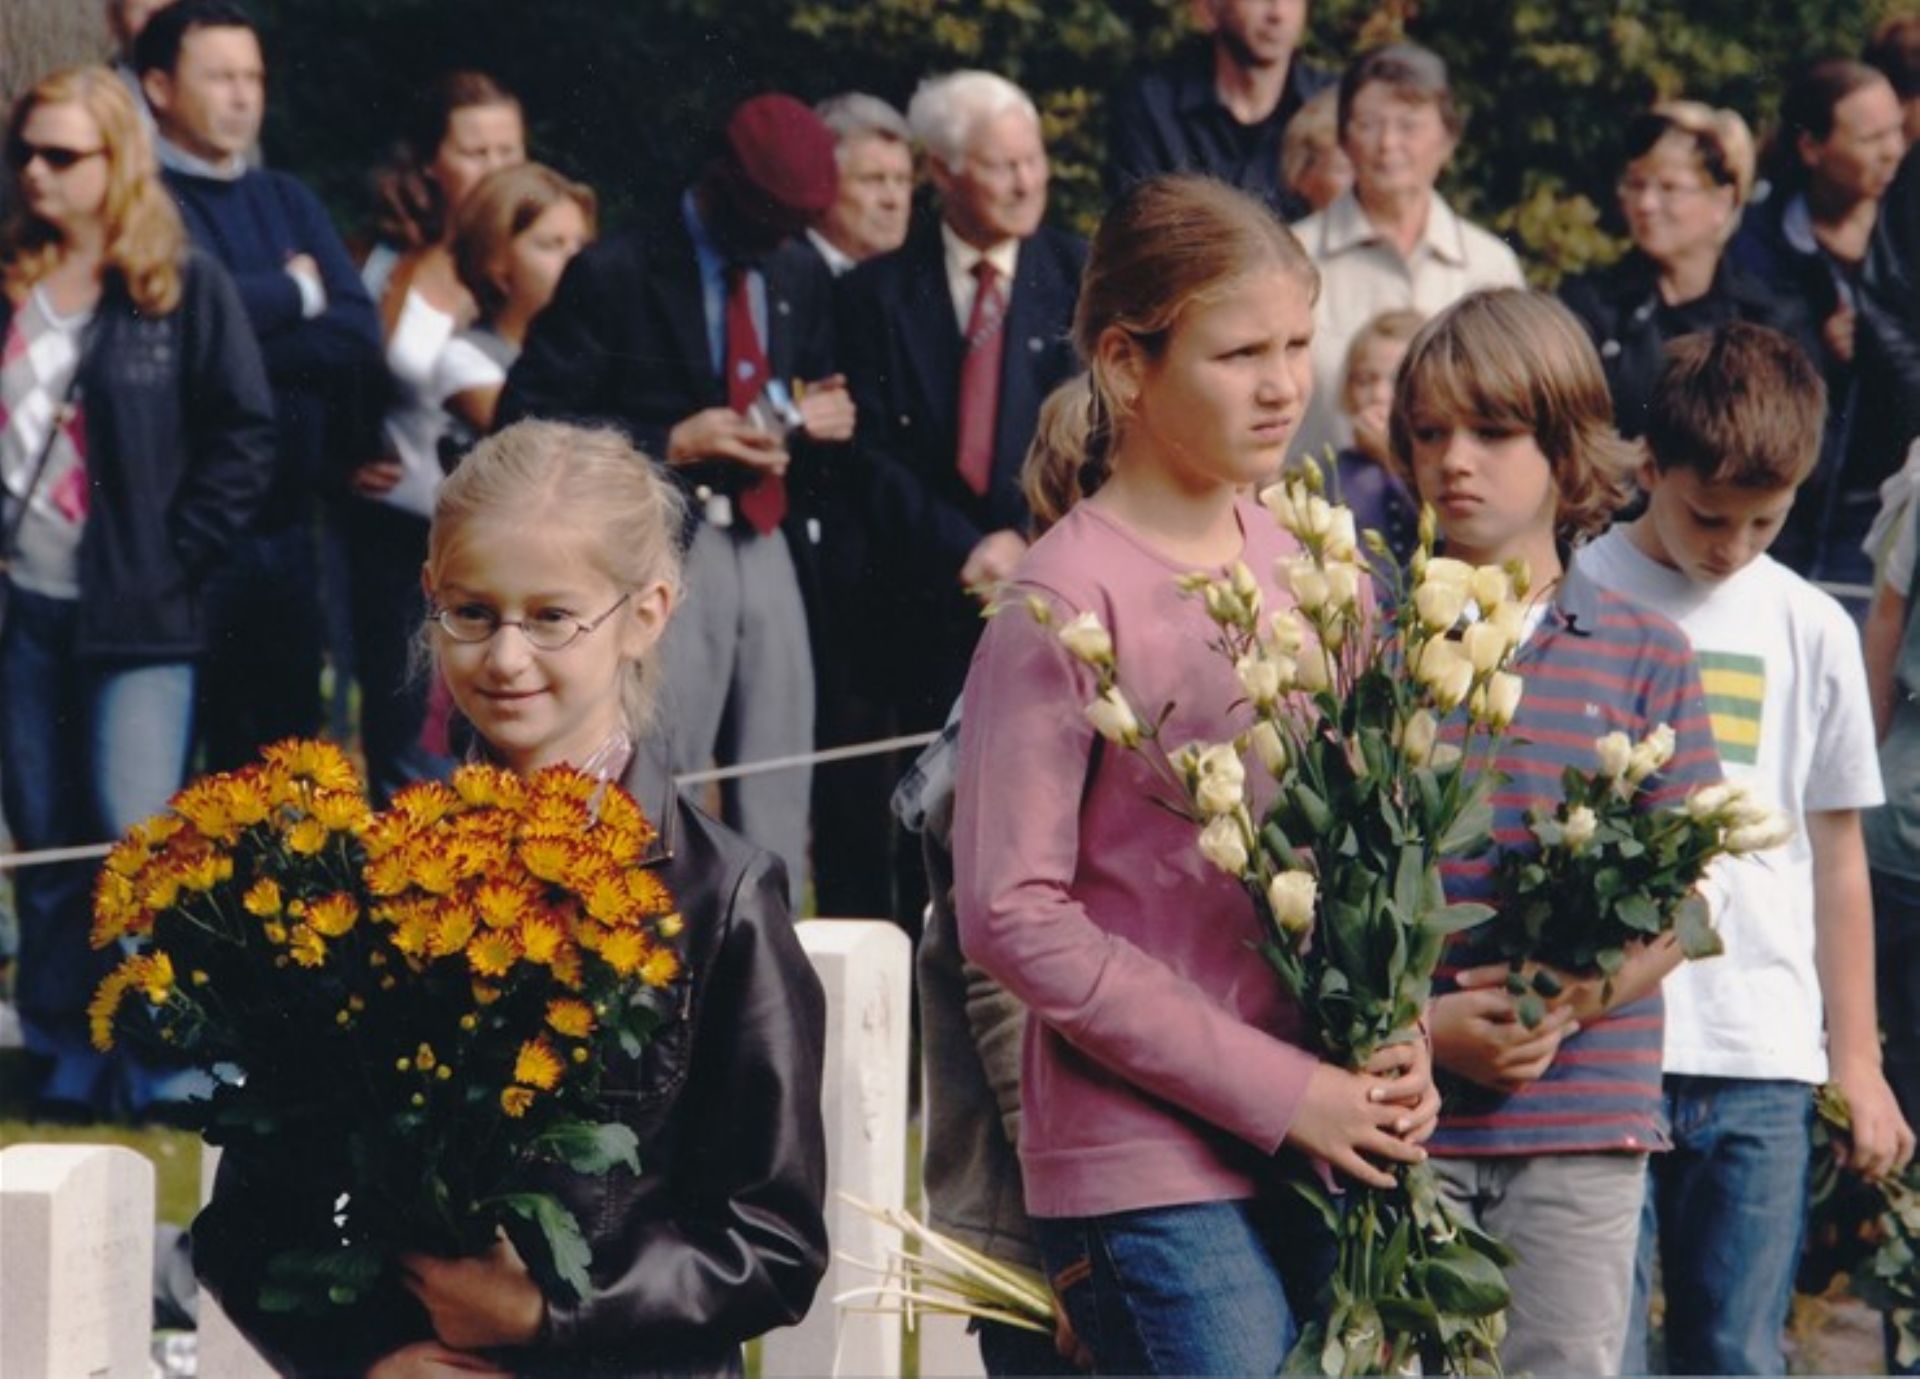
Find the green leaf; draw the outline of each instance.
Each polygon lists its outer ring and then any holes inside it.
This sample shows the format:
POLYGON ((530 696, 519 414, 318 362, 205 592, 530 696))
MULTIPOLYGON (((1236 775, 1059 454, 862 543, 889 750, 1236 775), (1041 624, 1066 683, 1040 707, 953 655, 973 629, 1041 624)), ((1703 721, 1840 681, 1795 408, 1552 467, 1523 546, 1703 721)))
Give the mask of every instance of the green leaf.
POLYGON ((616 1123, 600 1124, 570 1120, 553 1125, 534 1139, 533 1146, 537 1152, 584 1175, 604 1175, 616 1166, 625 1168, 629 1173, 638 1174, 640 1170, 637 1135, 630 1127, 616 1123))
POLYGON ((1286 1358, 1281 1371, 1282 1375, 1297 1376, 1318 1376, 1324 1373, 1321 1362, 1326 1341, 1326 1331, 1323 1323, 1316 1319, 1308 1322, 1303 1326, 1295 1345, 1286 1358))
POLYGON ((1316 1181, 1301 1177, 1293 1177, 1286 1180, 1287 1185, 1315 1210, 1329 1232, 1337 1234, 1340 1228, 1340 1215, 1329 1196, 1324 1192, 1316 1181))
POLYGON ((1290 792, 1294 808, 1305 827, 1314 837, 1324 837, 1333 830, 1337 821, 1323 798, 1304 783, 1296 783, 1290 792))
POLYGON ((497 1198, 492 1201, 527 1224, 532 1230, 510 1231, 531 1273, 546 1291, 566 1302, 574 1302, 585 1296, 590 1288, 591 1250, 573 1214, 551 1193, 514 1193, 497 1198))
POLYGON ((1490 1315, 1508 1306, 1510 1293, 1501 1269, 1490 1259, 1457 1242, 1443 1252, 1415 1264, 1410 1270, 1439 1311, 1478 1316, 1490 1315))
POLYGON ((1711 922, 1708 909, 1703 899, 1696 894, 1690 894, 1676 909, 1674 916, 1674 930, 1684 956, 1690 960, 1720 955, 1724 952, 1723 942, 1711 922))
POLYGON ((1450 934, 1474 927, 1492 917, 1494 912, 1491 907, 1483 904, 1462 902, 1431 911, 1424 917, 1423 926, 1434 933, 1450 934))
POLYGON ((1485 845, 1490 839, 1493 820, 1493 810, 1490 803, 1476 790, 1476 796, 1456 818, 1441 839, 1437 851, 1442 855, 1457 855, 1468 854, 1485 845))
POLYGON ((1621 924, 1635 931, 1650 935, 1659 934, 1661 927, 1659 910, 1645 894, 1636 892, 1623 895, 1615 904, 1615 914, 1621 924))

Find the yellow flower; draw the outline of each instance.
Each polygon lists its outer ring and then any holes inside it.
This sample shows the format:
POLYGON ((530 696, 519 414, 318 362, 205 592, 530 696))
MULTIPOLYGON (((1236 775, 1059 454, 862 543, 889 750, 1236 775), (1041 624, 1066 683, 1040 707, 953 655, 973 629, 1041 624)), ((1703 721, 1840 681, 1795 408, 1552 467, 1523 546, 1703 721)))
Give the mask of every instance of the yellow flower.
POLYGON ((409 857, 405 850, 395 850, 372 859, 363 869, 363 879, 371 896, 383 898, 398 895, 407 888, 409 873, 409 857))
POLYGON ((551 912, 533 912, 526 916, 518 930, 519 943, 530 963, 550 964, 564 942, 565 934, 563 925, 551 912))
POLYGON ((536 800, 531 811, 534 826, 549 828, 562 828, 572 831, 582 831, 590 821, 588 809, 583 801, 561 796, 545 795, 536 800))
POLYGON ((398 850, 410 839, 412 832, 406 820, 394 815, 375 815, 361 834, 361 841, 370 859, 384 859, 398 850))
POLYGON ((519 957, 519 947, 512 935, 497 931, 484 931, 467 946, 466 955, 470 966, 474 973, 482 977, 499 978, 506 975, 519 957))
POLYGON ((271 810, 271 802, 263 783, 254 772, 249 771, 232 777, 227 783, 225 798, 228 811, 235 824, 244 827, 255 825, 267 819, 271 810))
POLYGON ((267 918, 280 914, 282 907, 282 897, 276 881, 270 877, 260 877, 242 896, 242 906, 248 913, 260 918, 267 918))
POLYGON ((431 939, 432 921, 430 912, 420 908, 414 908, 405 913, 395 927, 391 942, 404 956, 419 957, 426 953, 431 939))
POLYGON ((600 783, 571 766, 558 765, 542 769, 533 776, 529 783, 531 797, 535 800, 555 796, 574 799, 583 803, 590 799, 599 787, 600 783))
POLYGON ((663 988, 672 983, 679 974, 680 966, 678 956, 669 949, 656 948, 649 954, 640 970, 641 980, 650 987, 663 988))
POLYGON ((461 798, 445 784, 435 781, 423 781, 406 786, 393 797, 390 812, 400 815, 417 829, 431 827, 459 807, 461 798))
POLYGON ((681 914, 676 912, 665 915, 661 918, 656 926, 657 933, 663 939, 671 940, 679 935, 684 929, 684 920, 681 914))
POLYGON ((155 952, 145 957, 140 972, 139 979, 149 1001, 155 1005, 163 1005, 171 994, 175 984, 175 974, 170 957, 165 952, 155 952))
POLYGON ((465 803, 474 807, 496 807, 515 813, 525 808, 526 791, 519 778, 509 771, 496 767, 481 765, 468 765, 455 770, 452 780, 453 789, 465 803))
POLYGON ((414 1066, 422 1072, 431 1072, 437 1067, 437 1057, 429 1044, 423 1042, 419 1045, 413 1060, 414 1066))
POLYGON ((142 911, 133 881, 126 876, 110 871, 102 870, 96 883, 94 897, 94 922, 91 940, 93 947, 99 948, 123 936, 137 923, 142 911))
POLYGON ((548 965, 556 982, 570 990, 579 990, 583 980, 583 971, 580 950, 572 944, 563 944, 553 956, 548 965))
POLYGON ((329 836, 327 830, 316 818, 301 818, 286 834, 287 847, 297 855, 310 856, 317 854, 325 847, 329 836))
POLYGON ((584 906, 587 914, 600 922, 611 925, 630 921, 635 917, 631 911, 631 894, 627 883, 621 876, 608 872, 599 876, 583 894, 584 906))
POLYGON ((550 1002, 547 1008, 545 1019, 548 1026, 563 1036, 579 1039, 584 1039, 590 1035, 595 1025, 592 1009, 586 1002, 571 998, 559 998, 550 1002))
POLYGON ((456 888, 459 878, 454 862, 447 855, 427 850, 423 845, 408 849, 408 875, 412 884, 433 895, 446 895, 456 888))
POLYGON ((180 879, 176 869, 170 864, 150 876, 141 898, 144 907, 157 912, 169 909, 177 902, 180 885, 180 879))
POLYGON ((634 835, 642 847, 651 844, 658 835, 633 797, 618 785, 607 787, 599 806, 599 816, 601 824, 620 833, 634 835))
POLYGON ((91 1040, 95 1048, 103 1052, 111 1050, 114 1044, 112 1029, 115 1018, 128 990, 136 979, 138 958, 128 958, 101 982, 89 1003, 88 1012, 91 1040))
POLYGON ((471 984, 471 993, 475 1004, 484 1007, 492 1004, 498 1000, 501 994, 499 989, 480 982, 476 981, 471 984))
POLYGON ((431 927, 429 947, 434 956, 443 957, 458 953, 467 946, 475 931, 476 923, 471 908, 456 903, 439 907, 431 927))
POLYGON ((324 963, 327 949, 325 940, 308 925, 300 924, 293 929, 289 953, 295 963, 306 968, 316 968, 324 963))
POLYGON ((180 882, 183 888, 200 894, 210 890, 222 879, 222 861, 226 862, 227 874, 231 875, 231 860, 222 858, 219 854, 208 853, 185 862, 180 868, 180 882))
POLYGON ((508 929, 519 925, 531 907, 532 897, 523 889, 509 882, 492 881, 481 884, 474 896, 475 907, 483 924, 492 929, 508 929))
POLYGON ((515 1086, 503 1089, 500 1098, 501 1108, 508 1117, 517 1119, 523 1117, 532 1104, 534 1095, 532 1091, 524 1087, 515 1086))
POLYGON ((632 976, 649 956, 649 945, 644 935, 637 930, 624 929, 605 934, 599 946, 600 957, 622 977, 632 976))
POLYGON ((268 921, 262 925, 262 933, 271 942, 277 944, 284 944, 288 938, 288 931, 285 925, 277 921, 268 921))
POLYGON ((559 882, 569 866, 573 847, 565 841, 554 838, 533 838, 522 842, 518 850, 520 864, 532 875, 540 880, 552 883, 559 882))
POLYGON ((115 844, 103 864, 104 869, 109 873, 125 879, 136 878, 150 860, 151 852, 144 842, 137 836, 139 829, 135 833, 115 844))
POLYGON ((314 903, 308 910, 307 922, 318 933, 329 938, 338 938, 350 931, 359 920, 359 906, 351 895, 344 893, 334 893, 314 903))
POLYGON ((655 872, 643 869, 633 869, 626 873, 626 884, 632 904, 643 918, 670 913, 674 907, 673 896, 655 872))
POLYGON ((560 1081, 564 1068, 559 1056, 545 1036, 522 1042, 517 1055, 513 1075, 515 1082, 545 1091, 551 1091, 560 1081))
POLYGON ((312 803, 313 816, 331 832, 357 832, 371 820, 372 813, 365 800, 360 795, 341 792, 321 791, 316 794, 312 803))
POLYGON ((346 755, 335 744, 317 740, 289 739, 266 747, 262 754, 270 768, 276 768, 295 778, 309 781, 322 789, 360 793, 362 789, 360 778, 346 755))
POLYGON ((176 795, 170 806, 206 838, 231 842, 239 833, 239 826, 231 812, 226 787, 227 777, 216 775, 197 781, 176 795))

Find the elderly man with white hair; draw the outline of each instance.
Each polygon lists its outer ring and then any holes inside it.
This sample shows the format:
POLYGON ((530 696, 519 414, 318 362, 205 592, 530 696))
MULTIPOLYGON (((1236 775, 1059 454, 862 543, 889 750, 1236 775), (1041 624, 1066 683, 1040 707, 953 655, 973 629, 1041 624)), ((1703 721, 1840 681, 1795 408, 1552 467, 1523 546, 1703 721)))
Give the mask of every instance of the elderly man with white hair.
POLYGON ((1081 238, 1044 226, 1049 168, 1037 110, 1024 90, 984 71, 960 71, 924 81, 911 100, 907 118, 940 198, 939 220, 917 228, 902 249, 862 265, 844 279, 839 347, 860 416, 858 450, 868 468, 874 596, 887 677, 902 729, 938 729, 964 682, 987 590, 1011 574, 1025 550, 1028 514, 1018 476, 1044 397, 1079 368, 1068 339, 1086 248, 1081 238))
POLYGON ((869 258, 898 249, 906 238, 914 183, 914 169, 910 130, 902 114, 886 101, 864 92, 848 91, 818 102, 813 109, 834 135, 839 188, 834 202, 806 232, 806 239, 836 277, 869 258))

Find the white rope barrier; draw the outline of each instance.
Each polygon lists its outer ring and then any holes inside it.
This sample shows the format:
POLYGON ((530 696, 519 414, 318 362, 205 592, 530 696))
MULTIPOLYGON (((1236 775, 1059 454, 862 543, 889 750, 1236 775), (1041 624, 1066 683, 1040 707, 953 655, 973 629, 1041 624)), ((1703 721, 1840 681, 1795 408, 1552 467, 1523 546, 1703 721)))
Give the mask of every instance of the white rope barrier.
MULTIPOLYGON (((683 774, 676 777, 676 784, 685 787, 842 761, 924 747, 938 738, 937 731, 900 736, 806 753, 739 764, 683 774)), ((0 872, 66 862, 99 860, 110 852, 113 844, 105 843, 0 855, 0 872)))

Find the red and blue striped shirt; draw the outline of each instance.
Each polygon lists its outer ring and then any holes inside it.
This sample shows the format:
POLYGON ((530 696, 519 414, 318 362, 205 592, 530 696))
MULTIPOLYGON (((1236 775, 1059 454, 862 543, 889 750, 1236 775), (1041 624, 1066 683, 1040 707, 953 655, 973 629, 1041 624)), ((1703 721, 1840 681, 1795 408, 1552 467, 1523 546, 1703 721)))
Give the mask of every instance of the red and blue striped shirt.
MULTIPOLYGON (((1526 680, 1520 708, 1495 766, 1508 778, 1493 797, 1495 844, 1500 850, 1532 846, 1528 810, 1558 807, 1564 768, 1593 769, 1595 739, 1618 729, 1636 742, 1664 722, 1676 735, 1676 751, 1666 767, 1648 780, 1639 799, 1650 809, 1672 804, 1722 775, 1691 643, 1672 622, 1598 586, 1574 568, 1564 577, 1544 618, 1512 666, 1526 680)), ((1429 1151, 1446 1157, 1658 1150, 1669 1146, 1661 1105, 1662 999, 1657 991, 1585 1024, 1562 1044, 1546 1075, 1515 1093, 1501 1093, 1441 1073, 1444 1110, 1429 1151)), ((1444 882, 1449 902, 1487 901, 1492 889, 1493 853, 1444 864, 1444 882)), ((1468 931, 1451 947, 1435 992, 1451 990, 1451 973, 1489 958, 1477 952, 1474 931, 1468 931)))

